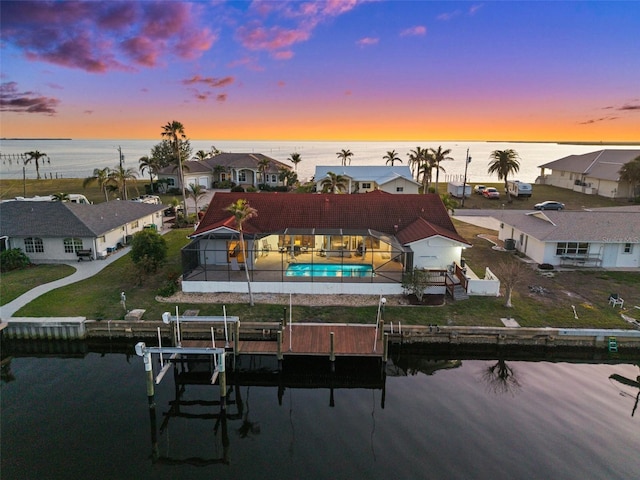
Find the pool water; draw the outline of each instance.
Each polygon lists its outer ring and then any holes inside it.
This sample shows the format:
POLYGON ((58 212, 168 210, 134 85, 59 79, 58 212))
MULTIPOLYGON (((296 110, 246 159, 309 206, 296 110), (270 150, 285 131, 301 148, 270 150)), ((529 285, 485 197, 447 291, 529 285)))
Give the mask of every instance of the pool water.
POLYGON ((290 264, 286 271, 286 276, 305 277, 368 277, 374 275, 372 264, 338 264, 308 263, 290 264))

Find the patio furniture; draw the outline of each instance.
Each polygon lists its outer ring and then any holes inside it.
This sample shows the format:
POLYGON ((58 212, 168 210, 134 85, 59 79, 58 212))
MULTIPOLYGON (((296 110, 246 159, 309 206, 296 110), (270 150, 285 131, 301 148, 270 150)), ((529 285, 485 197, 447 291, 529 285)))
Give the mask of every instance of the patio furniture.
POLYGON ((609 304, 614 307, 618 306, 622 309, 624 304, 624 299, 622 298, 617 294, 611 294, 609 298, 609 304))

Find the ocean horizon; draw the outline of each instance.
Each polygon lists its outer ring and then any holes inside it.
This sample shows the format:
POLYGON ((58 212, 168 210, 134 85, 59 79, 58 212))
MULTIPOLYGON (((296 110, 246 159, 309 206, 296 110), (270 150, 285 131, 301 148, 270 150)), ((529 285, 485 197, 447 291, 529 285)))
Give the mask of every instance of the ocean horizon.
MULTIPOLYGON (((444 170, 440 172, 440 182, 463 181, 467 151, 471 160, 467 169, 467 183, 498 182, 497 176, 488 174, 489 156, 493 150, 514 149, 520 155, 520 170, 513 178, 532 184, 540 174, 540 165, 571 155, 577 155, 603 149, 619 149, 632 148, 633 144, 588 143, 582 142, 570 143, 478 141, 471 142, 461 141, 403 141, 240 141, 190 140, 194 153, 200 150, 209 151, 214 147, 224 152, 241 153, 261 153, 281 162, 294 166, 287 160, 292 153, 300 153, 302 160, 296 168, 301 181, 307 181, 313 177, 316 165, 340 166, 341 162, 336 155, 344 148, 352 151, 351 165, 385 165, 384 157, 388 151, 395 150, 402 161, 401 165, 407 165, 409 152, 417 147, 450 149, 453 160, 441 163, 444 170)), ((96 140, 52 139, 43 138, 39 139, 0 139, 0 179, 21 179, 23 175, 21 155, 28 151, 37 150, 48 155, 40 165, 41 176, 49 178, 84 178, 90 176, 95 168, 114 167, 119 163, 119 149, 124 157, 125 166, 137 168, 139 159, 150 154, 151 149, 161 139, 137 140, 96 140)), ((35 165, 27 164, 25 171, 27 178, 36 178, 35 165)))

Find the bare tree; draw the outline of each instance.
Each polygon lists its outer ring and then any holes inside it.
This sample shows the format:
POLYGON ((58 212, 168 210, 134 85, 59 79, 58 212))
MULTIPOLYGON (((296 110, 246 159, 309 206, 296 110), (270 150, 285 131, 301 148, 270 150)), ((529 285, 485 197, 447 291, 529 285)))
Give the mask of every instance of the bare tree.
POLYGON ((496 275, 505 289, 505 306, 508 308, 512 308, 512 293, 515 286, 522 280, 525 275, 527 267, 526 265, 515 258, 510 258, 510 259, 499 262, 493 269, 496 275))

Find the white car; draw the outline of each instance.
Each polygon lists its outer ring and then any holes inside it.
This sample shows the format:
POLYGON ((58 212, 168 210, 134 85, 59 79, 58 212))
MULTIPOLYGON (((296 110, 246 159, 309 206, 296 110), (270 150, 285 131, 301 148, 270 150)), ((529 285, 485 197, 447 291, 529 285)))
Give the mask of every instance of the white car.
POLYGON ((474 188, 474 193, 478 194, 482 194, 486 187, 485 185, 476 185, 474 188))

